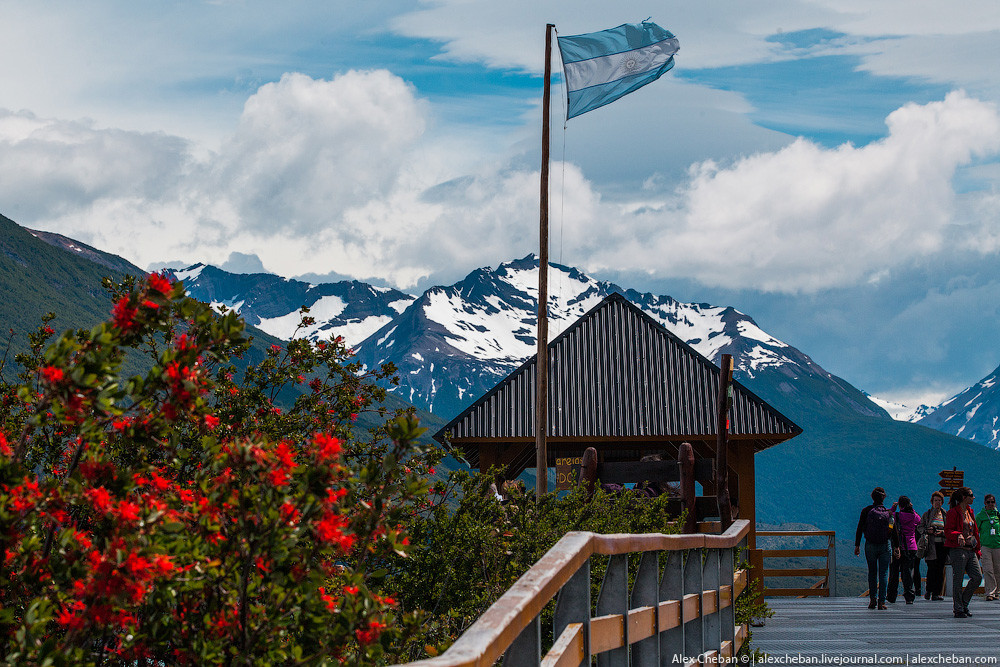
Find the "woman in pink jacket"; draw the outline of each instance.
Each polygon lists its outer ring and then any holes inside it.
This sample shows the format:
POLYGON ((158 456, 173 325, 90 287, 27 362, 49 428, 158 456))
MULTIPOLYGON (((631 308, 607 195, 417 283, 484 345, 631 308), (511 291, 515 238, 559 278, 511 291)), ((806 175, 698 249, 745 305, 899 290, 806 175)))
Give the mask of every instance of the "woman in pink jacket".
MULTIPOLYGON (((899 537, 900 556, 897 563, 896 572, 901 575, 903 586, 903 594, 906 604, 913 604, 915 596, 913 577, 914 565, 916 561, 916 529, 921 520, 920 515, 915 512, 911 500, 906 496, 901 496, 896 505, 898 509, 895 515, 895 529, 899 537)), ((887 600, 895 602, 897 587, 891 570, 887 600)))

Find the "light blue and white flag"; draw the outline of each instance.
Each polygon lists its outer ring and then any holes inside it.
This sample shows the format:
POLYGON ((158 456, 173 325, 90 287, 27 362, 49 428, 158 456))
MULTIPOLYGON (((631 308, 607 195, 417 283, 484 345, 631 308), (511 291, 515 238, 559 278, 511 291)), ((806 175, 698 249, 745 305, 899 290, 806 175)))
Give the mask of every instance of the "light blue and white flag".
POLYGON ((645 21, 638 24, 624 24, 613 29, 567 37, 557 37, 564 67, 568 101, 567 119, 574 117, 612 102, 657 79, 673 67, 675 55, 679 49, 679 42, 673 34, 652 22, 645 21))

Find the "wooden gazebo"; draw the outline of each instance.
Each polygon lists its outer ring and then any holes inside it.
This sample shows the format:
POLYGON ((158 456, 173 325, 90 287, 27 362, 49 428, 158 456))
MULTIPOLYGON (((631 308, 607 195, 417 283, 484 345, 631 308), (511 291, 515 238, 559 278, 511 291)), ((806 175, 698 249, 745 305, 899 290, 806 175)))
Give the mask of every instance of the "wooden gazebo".
MULTIPOLYGON (((659 453, 675 460, 681 442, 691 442, 697 458, 715 458, 720 368, 617 292, 607 297, 558 336, 548 345, 548 464, 552 467, 558 459, 579 458, 587 447, 595 447, 602 462, 636 462, 645 454, 659 453)), ((505 477, 511 479, 535 464, 534 420, 536 361, 534 356, 440 429, 434 438, 460 451, 471 465, 485 471, 496 464, 506 467, 505 477)), ((740 383, 734 380, 727 451, 730 496, 739 499, 739 517, 754 521, 754 454, 798 435, 802 429, 740 383)))

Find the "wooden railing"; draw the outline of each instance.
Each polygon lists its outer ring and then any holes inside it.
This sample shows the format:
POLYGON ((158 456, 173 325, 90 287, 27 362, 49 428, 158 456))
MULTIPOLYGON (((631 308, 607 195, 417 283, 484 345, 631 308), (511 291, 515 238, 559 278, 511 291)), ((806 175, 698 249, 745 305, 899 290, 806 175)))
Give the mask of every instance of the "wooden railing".
POLYGON ((600 655, 599 664, 632 665, 691 664, 735 656, 747 637, 747 626, 735 626, 735 600, 747 584, 747 570, 734 571, 735 548, 744 546, 751 524, 742 519, 721 535, 691 534, 676 535, 648 534, 601 535, 588 532, 568 532, 441 656, 407 664, 411 667, 487 667, 504 658, 504 667, 577 667, 591 664, 591 656, 600 655), (610 556, 596 605, 596 616, 591 616, 590 556, 610 556), (541 625, 541 611, 554 597, 553 644, 543 657, 541 625), (634 584, 629 591, 628 556, 639 555, 634 584), (660 577, 660 552, 666 552, 666 564, 660 577))
POLYGON ((824 536, 828 538, 826 547, 817 549, 757 549, 750 552, 751 573, 763 583, 769 577, 823 577, 809 588, 763 588, 764 596, 793 596, 797 597, 814 596, 836 596, 836 566, 835 531, 759 531, 755 533, 757 538, 768 537, 809 537, 824 536), (768 558, 825 558, 825 567, 813 568, 766 568, 763 561, 768 558))

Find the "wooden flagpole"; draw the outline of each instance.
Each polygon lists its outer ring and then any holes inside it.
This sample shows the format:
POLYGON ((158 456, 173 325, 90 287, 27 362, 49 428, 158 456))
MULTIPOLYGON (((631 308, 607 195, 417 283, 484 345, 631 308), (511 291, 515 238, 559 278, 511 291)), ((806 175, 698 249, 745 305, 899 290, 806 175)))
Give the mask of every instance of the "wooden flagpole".
POLYGON ((715 477, 716 491, 720 514, 722 533, 733 524, 731 500, 729 491, 728 468, 728 439, 729 421, 728 416, 732 401, 733 389, 733 357, 729 354, 723 354, 721 358, 719 387, 717 409, 717 440, 715 464, 715 477))
POLYGON ((548 418, 548 358, 547 291, 548 256, 549 166, 550 94, 552 35, 554 24, 546 24, 542 119, 542 149, 540 191, 539 258, 536 374, 535 426, 536 446, 536 499, 541 499, 547 492, 547 446, 546 441, 548 418))

